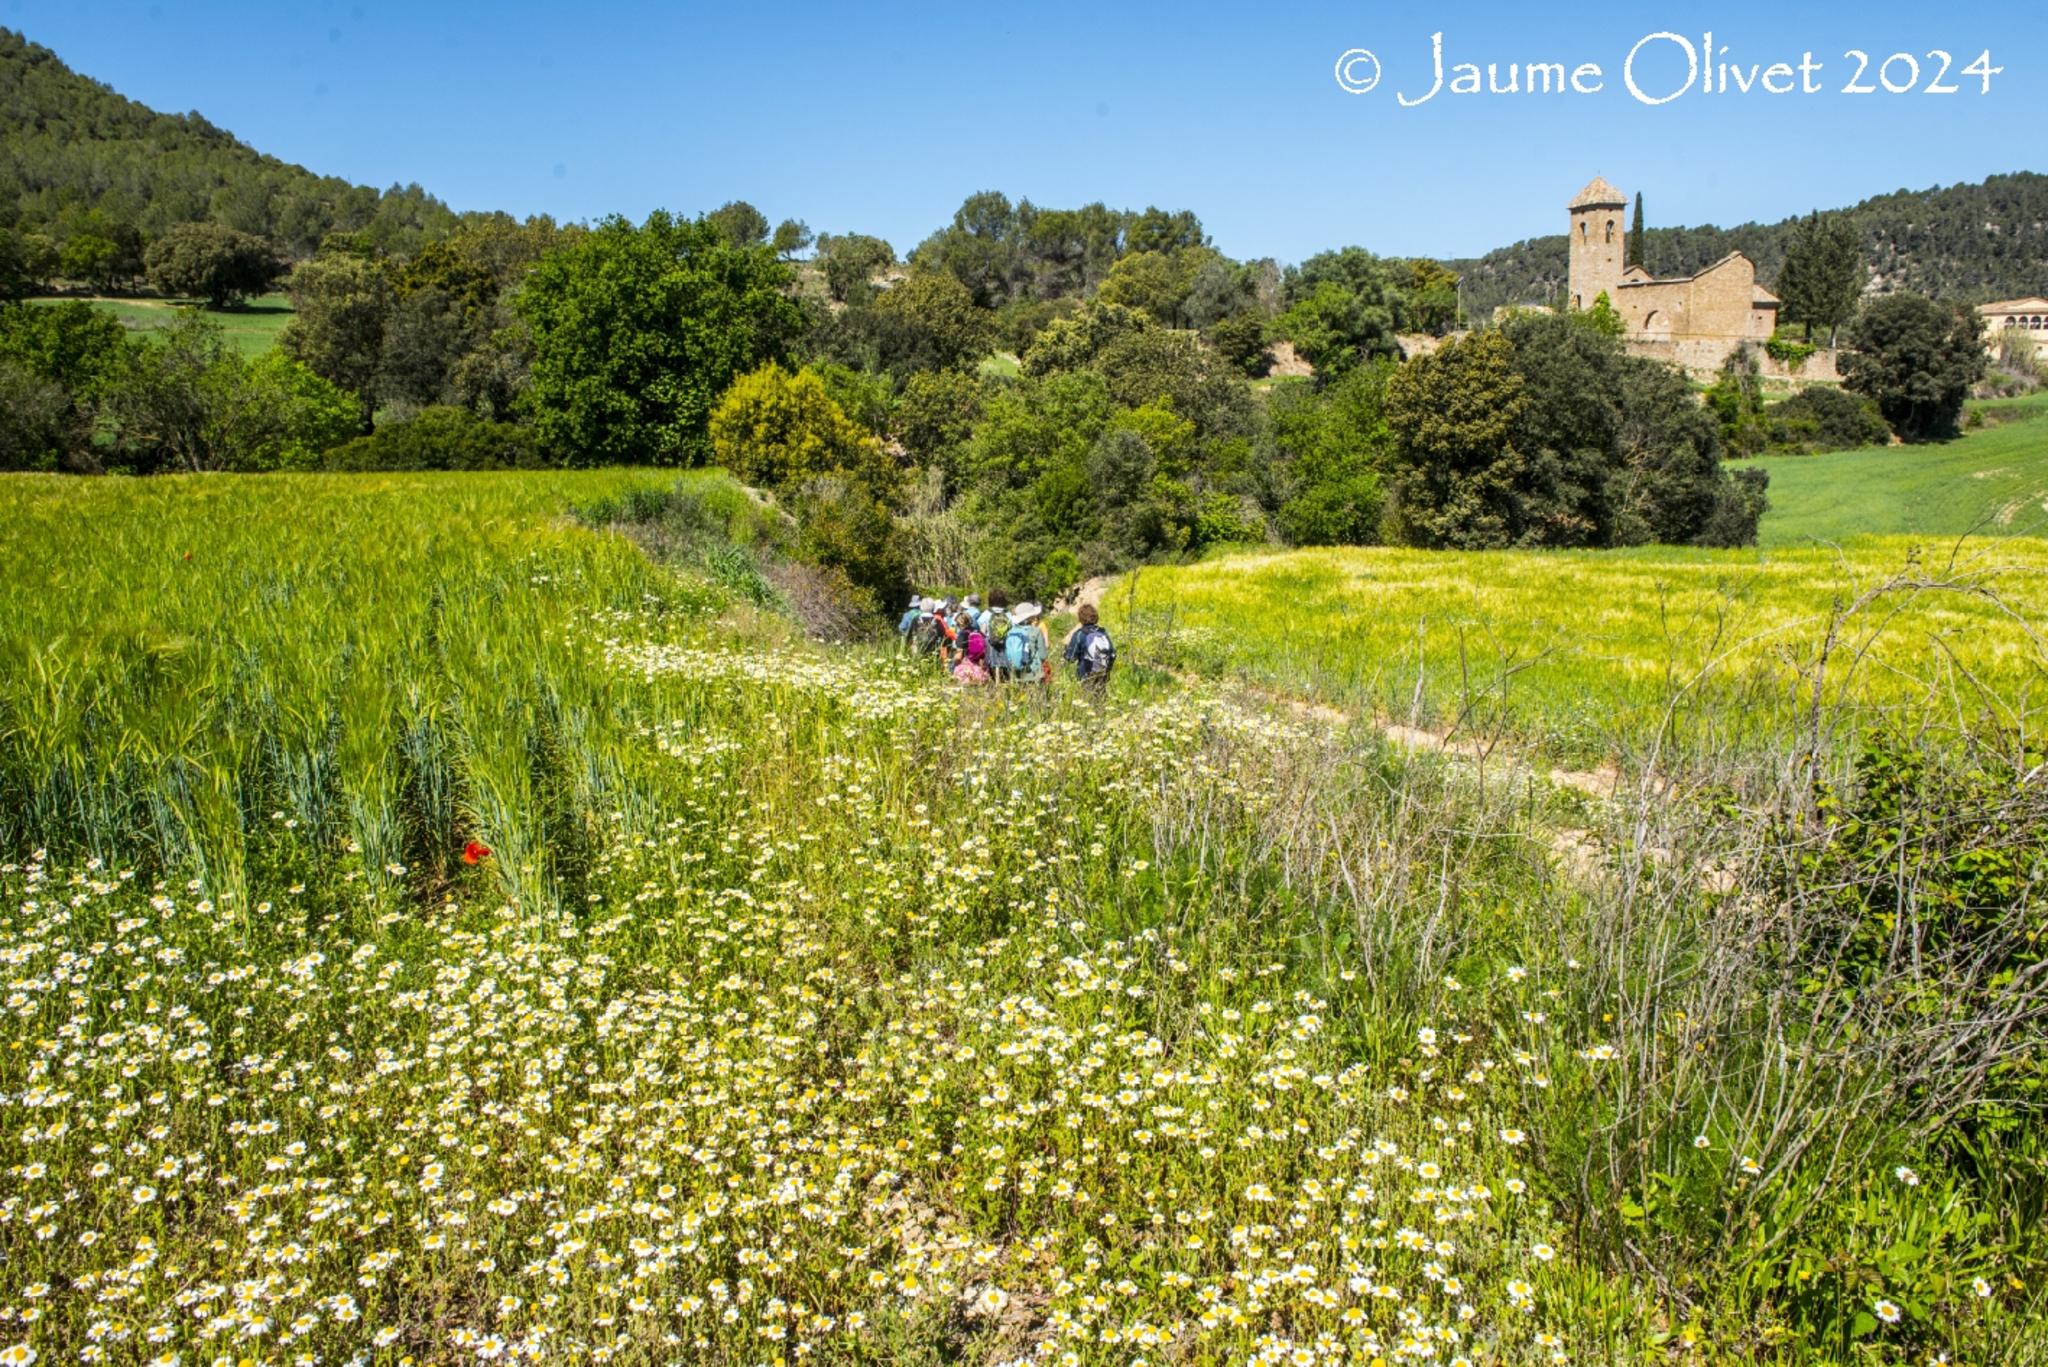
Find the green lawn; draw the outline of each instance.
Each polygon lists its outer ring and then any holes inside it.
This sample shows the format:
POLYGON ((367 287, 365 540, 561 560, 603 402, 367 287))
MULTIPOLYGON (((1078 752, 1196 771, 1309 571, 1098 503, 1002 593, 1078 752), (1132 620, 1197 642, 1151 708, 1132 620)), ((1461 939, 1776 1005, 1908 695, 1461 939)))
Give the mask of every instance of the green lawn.
MULTIPOLYGON (((242 307, 226 311, 202 310, 223 328, 226 337, 246 356, 257 356, 269 350, 292 315, 290 300, 285 294, 270 294, 252 298, 242 307)), ((149 332, 164 326, 176 310, 198 306, 193 302, 156 299, 95 297, 85 301, 116 318, 128 331, 149 332)), ((64 302, 54 299, 35 302, 64 302)))
POLYGON ((1878 448, 1805 457, 1771 457, 1754 462, 1771 473, 1770 508, 1760 530, 1760 543, 1767 547, 1840 540, 1861 534, 1988 535, 2048 535, 2048 391, 2025 398, 1972 405, 1985 413, 1988 424, 1949 444, 1878 448))

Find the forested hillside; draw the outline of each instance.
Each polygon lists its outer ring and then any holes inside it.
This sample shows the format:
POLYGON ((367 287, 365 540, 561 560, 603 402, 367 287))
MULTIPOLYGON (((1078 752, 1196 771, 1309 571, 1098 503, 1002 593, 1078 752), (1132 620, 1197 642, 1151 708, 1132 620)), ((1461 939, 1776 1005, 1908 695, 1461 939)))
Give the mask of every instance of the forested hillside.
POLYGON ((0 226, 45 235, 61 246, 88 235, 127 253, 181 221, 211 222, 273 240, 294 255, 308 255, 331 230, 366 230, 384 250, 409 250, 448 229, 455 215, 416 184, 379 192, 263 155, 196 113, 161 114, 69 69, 54 53, 0 27, 0 226))
MULTIPOLYGON (((1863 201, 1845 212, 1862 237, 1874 292, 1909 291, 1974 303, 2034 293, 2048 287, 2048 175, 2026 172, 1991 177, 1982 183, 1895 192, 1863 201)), ((1464 277, 1464 306, 1473 317, 1485 317, 1499 304, 1551 301, 1565 289, 1566 237, 1561 233, 1520 242, 1475 259, 1448 263, 1464 277)), ((1774 281, 1782 261, 1784 239, 1797 218, 1773 224, 1748 223, 1735 227, 1658 228, 1653 203, 1649 208, 1647 267, 1659 276, 1691 273, 1738 249, 1753 258, 1764 281, 1774 281)))

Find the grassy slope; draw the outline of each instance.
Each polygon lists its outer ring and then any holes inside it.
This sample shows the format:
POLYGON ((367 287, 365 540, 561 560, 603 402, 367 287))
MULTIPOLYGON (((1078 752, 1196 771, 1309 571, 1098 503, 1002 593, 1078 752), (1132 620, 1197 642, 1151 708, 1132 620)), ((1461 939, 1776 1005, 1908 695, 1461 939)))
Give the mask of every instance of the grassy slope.
POLYGON ((1837 541, 1865 533, 2040 535, 2048 531, 2048 391, 2024 399, 1982 405, 1992 423, 1944 446, 1878 448, 1812 457, 1775 457, 1756 462, 1771 473, 1771 508, 1759 533, 1763 546, 1791 546, 1816 540, 1837 541))
MULTIPOLYGON (((246 356, 257 356, 271 349, 293 312, 287 295, 271 294, 253 298, 242 308, 223 311, 205 310, 206 316, 221 326, 228 340, 246 356)), ((163 326, 177 309, 191 307, 188 303, 155 299, 101 297, 86 301, 114 317, 131 332, 151 332, 163 326)))

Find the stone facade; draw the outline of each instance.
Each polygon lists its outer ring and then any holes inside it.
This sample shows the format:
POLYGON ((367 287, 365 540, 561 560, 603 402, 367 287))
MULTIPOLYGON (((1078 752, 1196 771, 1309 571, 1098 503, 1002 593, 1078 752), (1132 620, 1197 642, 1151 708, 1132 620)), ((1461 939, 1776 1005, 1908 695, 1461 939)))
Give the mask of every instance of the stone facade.
MULTIPOLYGON (((1726 340, 1707 338, 1682 339, 1634 337, 1624 341, 1630 354, 1645 356, 1676 366, 1695 376, 1709 378, 1716 376, 1733 349, 1744 344, 1738 340, 1732 347, 1726 340)), ((1807 383, 1839 383, 1838 351, 1820 347, 1795 367, 1772 356, 1757 342, 1752 348, 1760 373, 1765 379, 1785 381, 1795 385, 1807 383)))
MULTIPOLYGON (((1716 372, 1729 354, 1746 343, 1760 347, 1775 331, 1780 300, 1756 282, 1754 263, 1738 251, 1693 275, 1658 279, 1639 267, 1625 267, 1627 200, 1620 191, 1597 176, 1568 205, 1570 241, 1568 299, 1572 309, 1590 309, 1603 292, 1624 322, 1624 339, 1631 351, 1667 358, 1695 373, 1716 372)), ((1816 368, 1817 356, 1801 367, 1798 378, 1832 378, 1832 357, 1816 368), (1808 372, 1827 369, 1829 376, 1808 372)))
POLYGON ((2016 329, 2030 337, 2039 345, 2048 347, 2048 298, 2033 296, 2027 298, 2003 301, 1979 306, 1978 313, 1984 325, 1987 350, 1996 356, 2006 329, 2016 329))

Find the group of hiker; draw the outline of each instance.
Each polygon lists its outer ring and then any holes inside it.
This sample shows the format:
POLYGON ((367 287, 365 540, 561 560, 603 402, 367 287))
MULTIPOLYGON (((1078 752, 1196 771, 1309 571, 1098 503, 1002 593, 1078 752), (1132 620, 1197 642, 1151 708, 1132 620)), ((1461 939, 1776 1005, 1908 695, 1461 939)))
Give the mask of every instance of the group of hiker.
MULTIPOLYGON (((960 599, 914 596, 898 623, 898 632, 908 653, 933 659, 961 684, 1049 685, 1055 668, 1042 605, 1028 601, 1011 605, 1005 592, 992 590, 985 607, 976 593, 960 599)), ((1062 658, 1073 666, 1076 679, 1091 692, 1103 691, 1115 663, 1115 648, 1092 603, 1078 608, 1078 623, 1063 641, 1062 658)))

